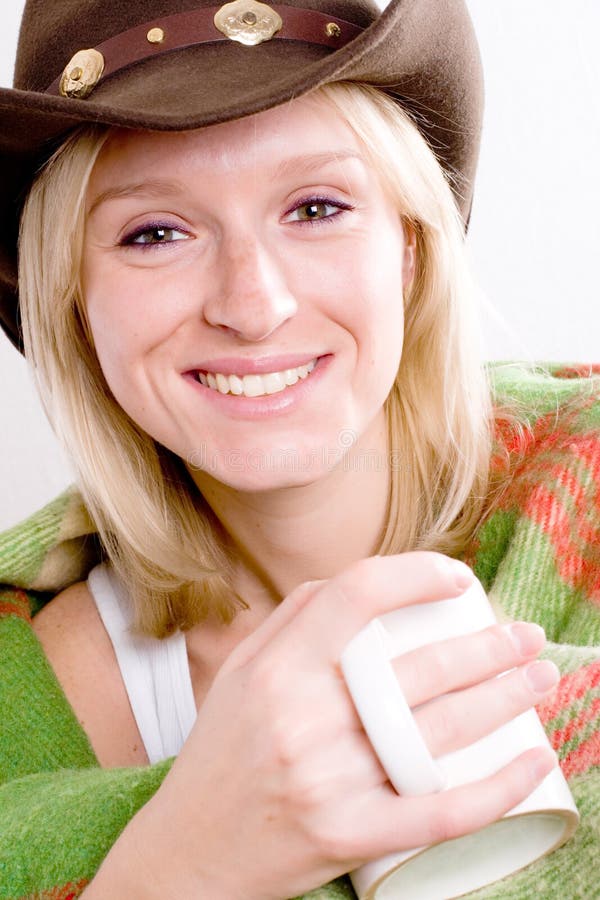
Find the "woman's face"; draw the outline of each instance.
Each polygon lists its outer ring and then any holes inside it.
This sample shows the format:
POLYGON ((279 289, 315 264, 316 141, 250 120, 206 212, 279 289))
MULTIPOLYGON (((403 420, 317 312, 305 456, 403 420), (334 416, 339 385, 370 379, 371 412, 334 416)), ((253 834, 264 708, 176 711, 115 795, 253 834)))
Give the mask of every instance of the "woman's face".
POLYGON ((84 299, 99 361, 108 384, 119 404, 145 431, 192 466, 233 487, 254 490, 313 481, 382 419, 382 409, 400 363, 403 333, 402 287, 413 277, 414 248, 391 201, 386 197, 353 132, 322 98, 308 97, 245 119, 184 133, 113 132, 100 154, 89 182, 82 276, 84 299), (317 359, 316 367, 303 379, 302 371, 264 379, 248 373, 282 372, 317 359), (207 372, 228 394, 209 387, 207 372))

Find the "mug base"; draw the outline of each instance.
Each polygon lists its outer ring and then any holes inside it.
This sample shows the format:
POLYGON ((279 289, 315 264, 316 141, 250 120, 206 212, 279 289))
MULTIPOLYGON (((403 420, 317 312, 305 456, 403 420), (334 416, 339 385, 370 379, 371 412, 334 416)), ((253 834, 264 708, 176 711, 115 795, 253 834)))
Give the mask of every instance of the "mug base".
POLYGON ((353 883, 360 900, 400 900, 405 897, 414 900, 454 900, 514 873, 554 850, 568 839, 576 828, 578 818, 576 814, 559 810, 530 813, 506 817, 474 833, 425 848, 419 853, 381 874, 373 880, 375 873, 368 865, 351 874, 353 883))

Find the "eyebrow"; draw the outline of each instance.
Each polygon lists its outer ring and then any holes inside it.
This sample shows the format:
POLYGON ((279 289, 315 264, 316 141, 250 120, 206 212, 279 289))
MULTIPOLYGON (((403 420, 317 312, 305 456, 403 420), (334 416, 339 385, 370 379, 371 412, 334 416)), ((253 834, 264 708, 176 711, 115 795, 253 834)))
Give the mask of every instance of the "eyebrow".
POLYGON ((334 151, 328 151, 307 155, 300 155, 283 160, 275 169, 273 175, 274 178, 280 177, 299 170, 306 172, 311 172, 336 162, 340 162, 347 159, 357 159, 363 163, 366 163, 365 157, 360 152, 350 149, 341 148, 340 150, 334 151))
POLYGON ((102 204, 111 200, 139 196, 155 196, 158 198, 168 194, 181 194, 185 193, 184 187, 176 182, 164 179, 151 179, 140 182, 127 183, 109 188, 102 192, 95 198, 88 211, 88 218, 102 204))
MULTIPOLYGON (((110 200, 141 196, 147 196, 160 198, 166 194, 177 195, 187 194, 187 187, 176 181, 154 178, 138 182, 127 183, 108 188, 100 193, 94 200, 88 211, 88 217, 102 204, 110 200)), ((356 159, 363 163, 367 162, 360 152, 349 149, 341 149, 337 151, 329 151, 306 155, 299 155, 282 160, 272 173, 271 179, 275 180, 295 172, 309 173, 335 163, 348 159, 356 159)))

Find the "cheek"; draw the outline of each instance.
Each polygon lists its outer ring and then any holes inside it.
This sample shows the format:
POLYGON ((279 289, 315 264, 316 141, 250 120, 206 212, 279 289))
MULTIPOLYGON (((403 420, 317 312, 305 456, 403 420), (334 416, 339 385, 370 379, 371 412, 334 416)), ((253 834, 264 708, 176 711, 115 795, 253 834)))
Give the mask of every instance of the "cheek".
POLYGON ((361 337, 360 353, 363 359, 362 369, 366 368, 370 376, 369 380, 378 402, 383 402, 391 389, 397 375, 402 355, 404 332, 403 304, 401 294, 394 281, 392 289, 387 291, 386 302, 382 302, 384 287, 376 299, 378 303, 376 308, 374 303, 368 323, 364 325, 361 337))
POLYGON ((356 301, 352 305, 354 312, 354 331, 361 346, 361 352, 369 362, 381 371, 391 368, 396 371, 401 353, 404 331, 404 304, 402 284, 402 249, 396 240, 372 245, 370 254, 366 255, 361 266, 354 270, 352 292, 356 301))
POLYGON ((389 259, 380 259, 378 270, 371 270, 371 276, 367 278, 368 295, 366 294, 361 320, 356 324, 359 358, 358 370, 364 377, 364 390, 368 390, 371 403, 379 406, 384 403, 396 379, 401 360, 404 335, 404 306, 402 288, 401 257, 393 257, 389 259))
POLYGON ((112 309, 112 304, 107 302, 98 302, 98 298, 90 297, 86 306, 87 314, 97 358, 109 386, 118 400, 124 372, 127 366, 127 362, 131 363, 139 354, 139 336, 132 321, 119 310, 112 309))
POLYGON ((128 270, 122 267, 117 271, 112 271, 110 265, 105 265, 99 273, 90 267, 84 272, 83 289, 87 317, 100 362, 122 358, 134 360, 155 347, 178 327, 180 319, 179 285, 149 270, 128 270))
POLYGON ((128 372, 140 357, 142 350, 142 339, 141 324, 144 320, 138 305, 130 301, 121 284, 115 284, 108 273, 107 278, 95 279, 89 270, 82 284, 86 315, 94 344, 96 355, 108 386, 120 405, 127 407, 127 388, 128 372))
POLYGON ((131 301, 135 296, 128 285, 127 277, 119 277, 112 267, 109 260, 103 263, 95 260, 92 254, 92 259, 84 260, 82 272, 82 289, 86 314, 97 351, 99 355, 112 346, 119 344, 121 337, 131 332, 139 312, 131 301))

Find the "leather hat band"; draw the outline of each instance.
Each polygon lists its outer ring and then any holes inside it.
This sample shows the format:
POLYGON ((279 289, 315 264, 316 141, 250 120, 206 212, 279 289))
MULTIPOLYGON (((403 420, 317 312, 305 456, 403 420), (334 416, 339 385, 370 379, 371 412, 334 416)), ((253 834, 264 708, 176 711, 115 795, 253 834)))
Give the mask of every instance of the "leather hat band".
POLYGON ((273 38, 300 41, 326 46, 336 51, 362 33, 364 29, 350 22, 310 9, 281 5, 270 6, 257 0, 235 0, 222 6, 207 7, 155 19, 114 36, 92 49, 78 51, 67 65, 63 73, 47 88, 46 93, 81 98, 88 96, 99 81, 133 64, 164 53, 205 43, 231 40, 248 45, 254 45, 273 38))

